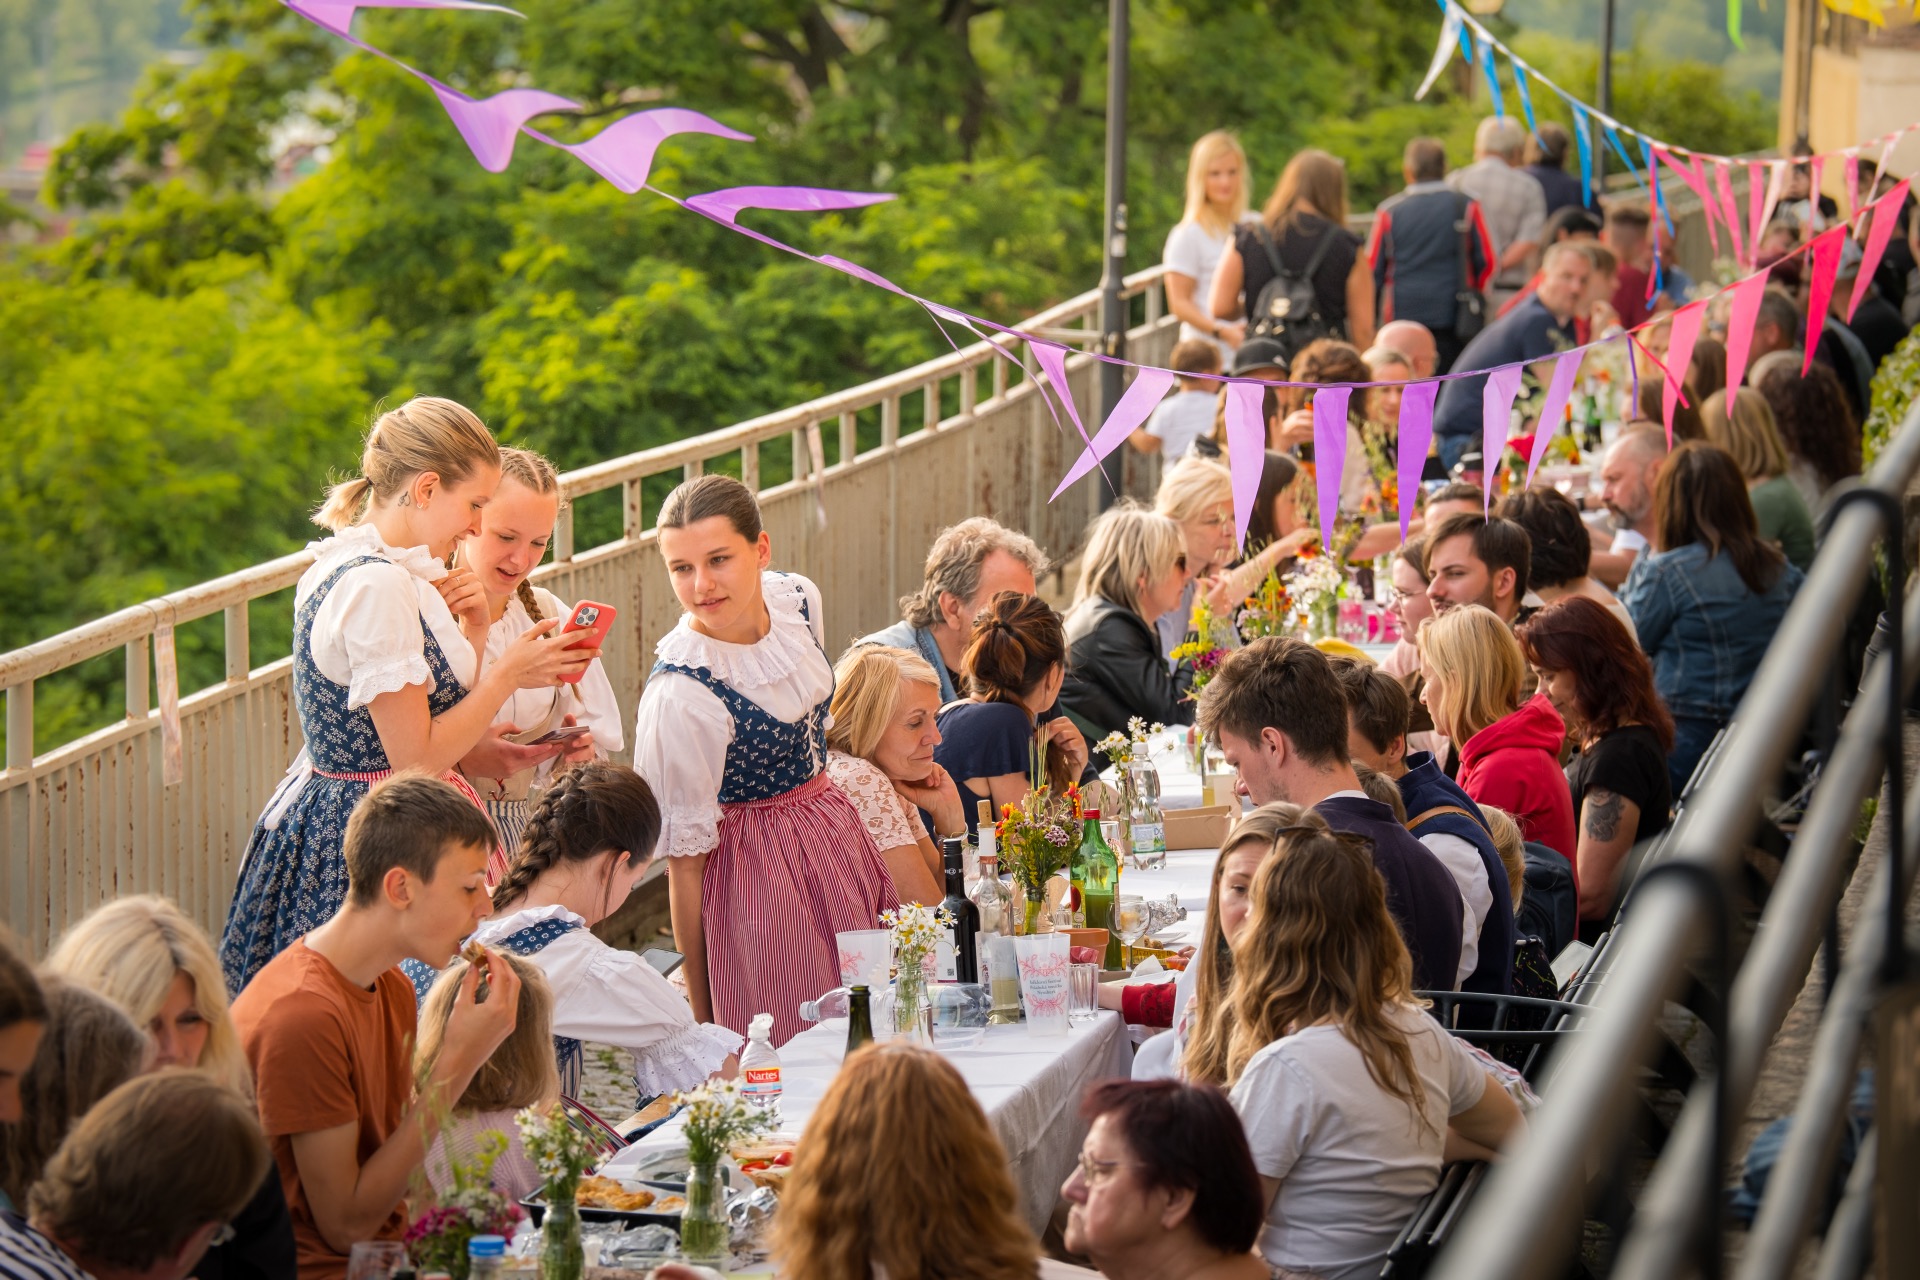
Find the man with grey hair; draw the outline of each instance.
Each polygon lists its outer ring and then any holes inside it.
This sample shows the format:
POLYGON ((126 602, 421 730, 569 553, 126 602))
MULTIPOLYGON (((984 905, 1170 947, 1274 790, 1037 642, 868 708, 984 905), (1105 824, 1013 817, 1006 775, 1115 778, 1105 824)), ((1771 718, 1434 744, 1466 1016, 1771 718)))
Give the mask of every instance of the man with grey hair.
POLYGON ((1654 534, 1654 487, 1669 450, 1662 425, 1646 422, 1629 426, 1608 448, 1601 467, 1599 497, 1611 516, 1615 535, 1606 552, 1594 551, 1588 572, 1618 592, 1637 557, 1651 548, 1654 534))
POLYGON ((1512 118, 1496 116, 1482 120, 1475 134, 1475 163, 1448 176, 1448 185, 1479 203, 1493 242, 1497 268, 1488 297, 1489 311, 1495 313, 1529 281, 1542 236, 1547 212, 1545 195, 1540 183, 1520 167, 1527 134, 1512 118))
POLYGON ((986 517, 971 517, 940 532, 927 554, 921 588, 899 600, 903 621, 864 637, 859 643, 885 644, 921 654, 940 676, 942 704, 961 696, 958 677, 975 618, 999 592, 1012 591, 1028 596, 1037 593, 1037 579, 1050 568, 1047 556, 1030 537, 986 517))

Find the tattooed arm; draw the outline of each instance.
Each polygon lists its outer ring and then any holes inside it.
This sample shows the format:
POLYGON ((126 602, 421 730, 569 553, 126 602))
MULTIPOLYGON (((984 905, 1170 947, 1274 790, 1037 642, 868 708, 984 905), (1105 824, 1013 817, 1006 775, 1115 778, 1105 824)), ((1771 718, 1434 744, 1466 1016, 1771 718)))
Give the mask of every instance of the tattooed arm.
POLYGON ((1602 788, 1593 788, 1584 795, 1579 821, 1577 862, 1580 886, 1580 919, 1604 919, 1615 904, 1621 870, 1634 843, 1640 815, 1639 805, 1618 793, 1602 788))

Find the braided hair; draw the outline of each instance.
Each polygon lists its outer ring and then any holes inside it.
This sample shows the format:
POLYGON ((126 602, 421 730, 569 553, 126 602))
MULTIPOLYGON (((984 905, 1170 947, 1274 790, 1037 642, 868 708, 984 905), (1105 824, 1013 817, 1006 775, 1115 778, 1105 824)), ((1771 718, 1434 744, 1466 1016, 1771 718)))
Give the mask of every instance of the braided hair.
MULTIPOLYGON (((646 781, 629 767, 606 761, 587 761, 555 773, 547 790, 534 806, 504 877, 493 890, 493 909, 503 912, 520 900, 547 869, 565 863, 586 863, 608 852, 625 851, 638 863, 651 858, 662 828, 661 808, 646 781)), ((605 915, 618 905, 603 901, 605 915)), ((604 875, 611 875, 611 862, 604 875)))

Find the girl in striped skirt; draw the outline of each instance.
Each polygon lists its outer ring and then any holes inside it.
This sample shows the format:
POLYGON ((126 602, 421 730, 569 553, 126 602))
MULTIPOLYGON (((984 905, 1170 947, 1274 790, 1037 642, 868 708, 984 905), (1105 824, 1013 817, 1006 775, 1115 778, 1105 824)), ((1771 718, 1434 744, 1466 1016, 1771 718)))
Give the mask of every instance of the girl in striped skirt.
POLYGON ((661 800, 673 924, 695 1014, 744 1033, 755 1013, 772 1014, 776 1046, 800 1031, 798 1004, 840 984, 836 932, 878 927, 878 914, 899 904, 885 864, 851 802, 825 775, 825 734, 834 675, 822 647, 823 627, 819 589, 798 575, 769 573, 770 543, 751 490, 726 476, 703 476, 670 493, 658 521, 659 546, 684 616, 656 648, 657 662, 640 700, 635 741, 635 766, 661 800))
MULTIPOLYGON (((529 581, 550 543, 561 502, 554 467, 539 454, 515 448, 500 449, 501 480, 492 500, 481 514, 478 533, 460 543, 456 564, 472 573, 485 600, 486 634, 482 664, 497 662, 517 638, 544 621, 569 618, 571 607, 529 581)), ((497 826, 509 862, 528 819, 532 793, 545 786, 557 767, 608 756, 624 747, 624 731, 614 693, 601 661, 595 658, 579 681, 548 688, 522 688, 509 697, 495 717, 492 733, 519 732, 582 725, 590 731, 569 741, 558 757, 549 757, 504 777, 473 775, 471 779, 497 826)))

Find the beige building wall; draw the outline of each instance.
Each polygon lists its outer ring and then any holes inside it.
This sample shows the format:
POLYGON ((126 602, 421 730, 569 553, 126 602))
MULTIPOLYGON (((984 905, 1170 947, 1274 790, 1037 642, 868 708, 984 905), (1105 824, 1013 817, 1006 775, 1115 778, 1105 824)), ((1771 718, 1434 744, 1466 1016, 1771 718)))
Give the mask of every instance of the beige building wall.
MULTIPOLYGON (((1920 120, 1920 32, 1910 8, 1899 4, 1884 10, 1886 25, 1878 29, 1859 19, 1835 14, 1817 0, 1788 0, 1777 142, 1783 154, 1791 154, 1799 134, 1803 91, 1808 145, 1816 152, 1834 151, 1888 133, 1920 120)), ((1904 176, 1920 169, 1920 130, 1904 139, 1888 162, 1886 171, 1904 176)), ((1823 190, 1838 199, 1843 195, 1844 168, 1836 163, 1823 173, 1823 190)), ((1864 159, 1870 164, 1878 155, 1871 153, 1864 159)))

